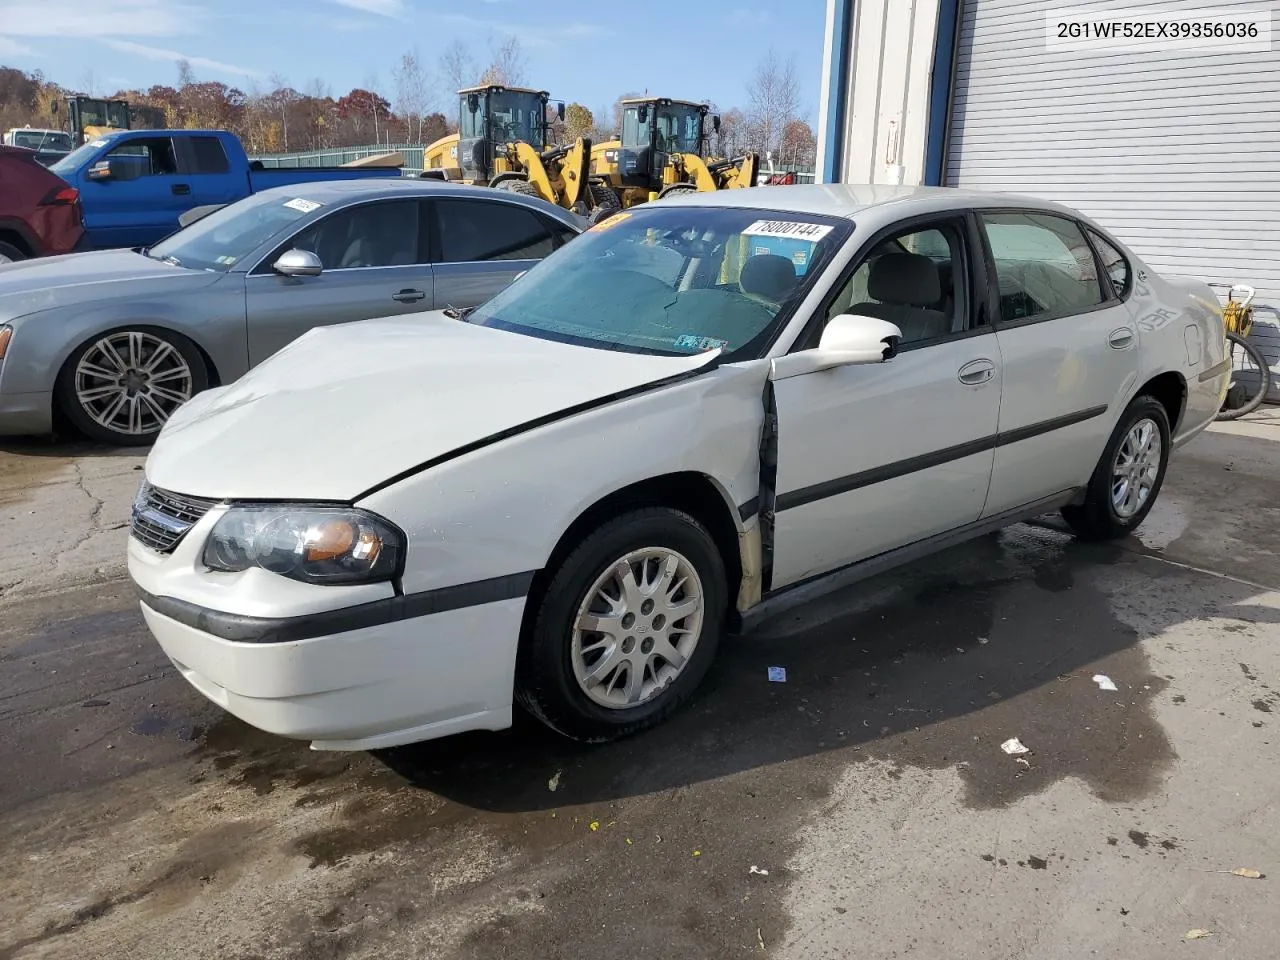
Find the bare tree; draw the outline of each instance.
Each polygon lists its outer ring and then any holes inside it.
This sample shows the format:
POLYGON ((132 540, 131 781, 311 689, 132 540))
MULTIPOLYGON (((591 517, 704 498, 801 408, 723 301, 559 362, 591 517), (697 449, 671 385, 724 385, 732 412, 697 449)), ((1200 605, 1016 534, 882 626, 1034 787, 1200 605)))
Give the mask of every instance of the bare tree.
POLYGON ((280 116, 283 148, 287 153, 289 140, 288 127, 288 110, 291 101, 290 92, 288 88, 287 78, 278 72, 273 72, 269 79, 273 91, 268 96, 273 102, 272 106, 278 109, 280 116))
POLYGON ((451 85, 450 93, 455 93, 459 90, 473 85, 476 78, 476 69, 475 62, 468 47, 460 40, 455 39, 445 50, 441 57, 441 67, 444 79, 451 85))
POLYGON ((195 77, 190 62, 185 58, 180 58, 176 63, 178 74, 178 89, 180 90, 190 85, 195 82, 195 77))
POLYGON ((97 93, 95 72, 91 69, 87 69, 82 73, 80 82, 85 95, 93 98, 97 93))
POLYGON ((378 77, 375 71, 371 71, 365 76, 364 89, 375 96, 369 97, 370 111, 374 125, 374 143, 381 143, 381 136, 379 132, 379 115, 378 102, 380 98, 378 77))
POLYGON ((431 111, 433 97, 430 80, 416 47, 403 54, 393 74, 396 87, 396 110, 404 119, 412 137, 416 131, 414 142, 422 143, 424 116, 431 111))
POLYGON ((752 145, 763 153, 778 149, 786 125, 797 117, 799 110, 799 88, 794 59, 789 57, 786 61, 780 61, 775 51, 771 50, 752 76, 748 92, 750 105, 747 117, 752 145))
POLYGON ((490 41, 491 62, 481 75, 480 83, 519 86, 525 83, 525 58, 519 39, 512 34, 497 45, 490 41))

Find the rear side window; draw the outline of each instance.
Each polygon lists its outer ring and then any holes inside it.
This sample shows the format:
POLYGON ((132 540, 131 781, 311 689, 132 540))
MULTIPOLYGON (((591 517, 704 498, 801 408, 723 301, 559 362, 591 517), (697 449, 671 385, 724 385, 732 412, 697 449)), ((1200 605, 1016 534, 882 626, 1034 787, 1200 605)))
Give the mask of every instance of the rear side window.
POLYGON ((197 136, 190 138, 193 167, 191 173, 196 174, 223 174, 229 172, 230 166, 222 143, 216 137, 197 136))
POLYGON ((983 213, 982 218, 990 247, 999 284, 1001 318, 1005 323, 1084 312, 1103 303, 1104 295, 1093 252, 1080 229, 1073 221, 1054 215, 1035 212, 983 213))
POLYGON ((551 232, 534 212, 510 203, 455 199, 440 199, 435 202, 439 236, 439 259, 442 263, 539 259, 549 255, 556 247, 551 232))
POLYGON ((1089 235, 1097 251, 1104 270, 1108 276, 1116 296, 1123 298, 1129 293, 1132 281, 1132 269, 1126 257, 1112 244, 1094 231, 1090 230, 1089 235))

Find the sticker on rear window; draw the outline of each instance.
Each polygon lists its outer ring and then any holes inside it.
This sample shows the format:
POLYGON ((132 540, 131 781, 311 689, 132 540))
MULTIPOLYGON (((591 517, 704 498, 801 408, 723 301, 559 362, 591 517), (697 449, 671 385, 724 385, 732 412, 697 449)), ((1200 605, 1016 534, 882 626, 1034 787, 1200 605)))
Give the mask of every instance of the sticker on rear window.
POLYGON ((797 239, 817 242, 831 232, 833 226, 804 222, 772 220, 760 220, 753 223, 742 231, 743 235, 750 236, 797 239))
POLYGON ((674 344, 676 348, 682 349, 702 351, 722 348, 728 345, 728 341, 719 339, 686 334, 676 338, 674 344))
POLYGON ((284 203, 284 206, 298 211, 304 214, 308 214, 319 208, 321 204, 317 202, 301 198, 296 198, 284 203))

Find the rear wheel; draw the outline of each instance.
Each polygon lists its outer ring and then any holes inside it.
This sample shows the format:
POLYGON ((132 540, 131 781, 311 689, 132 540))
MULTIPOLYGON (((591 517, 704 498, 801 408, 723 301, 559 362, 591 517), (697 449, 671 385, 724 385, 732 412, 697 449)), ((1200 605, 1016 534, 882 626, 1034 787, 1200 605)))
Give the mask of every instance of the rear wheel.
POLYGON ((6 242, 0 241, 0 265, 27 259, 27 256, 18 248, 6 242))
POLYGON ((1227 341, 1227 358, 1231 365, 1231 382, 1216 419, 1222 421, 1237 419, 1257 409, 1265 399, 1271 387, 1271 372, 1268 364, 1254 343, 1235 333, 1229 331, 1226 335, 1227 341))
POLYGON ((180 405, 208 386, 208 372, 197 348, 188 339, 170 331, 141 327, 110 331, 79 346, 64 365, 54 390, 58 405, 74 427, 91 439, 116 445, 133 446, 152 443, 167 420, 180 405))
POLYGON ((610 188, 601 184, 588 184, 592 207, 588 215, 589 221, 594 224, 620 211, 621 203, 616 193, 610 188))
POLYGON ((1168 417, 1164 406, 1151 396, 1141 395, 1132 402, 1121 417, 1089 482, 1083 503, 1063 508, 1062 515, 1077 536, 1084 540, 1099 541, 1124 537, 1136 529, 1153 507, 1162 486, 1172 445, 1168 417))
POLYGON ((558 565, 543 594, 529 635, 523 639, 517 673, 517 698, 524 707, 558 732, 575 739, 599 743, 657 725, 686 701, 706 674, 722 632, 727 602, 726 576, 723 561, 709 532, 689 514, 666 508, 646 508, 620 516, 593 531, 558 565))

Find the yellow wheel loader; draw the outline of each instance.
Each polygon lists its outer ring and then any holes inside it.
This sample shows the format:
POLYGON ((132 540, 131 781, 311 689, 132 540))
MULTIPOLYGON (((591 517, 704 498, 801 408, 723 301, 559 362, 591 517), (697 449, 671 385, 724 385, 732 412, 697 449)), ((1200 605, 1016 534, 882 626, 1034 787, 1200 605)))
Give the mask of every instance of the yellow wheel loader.
MULTIPOLYGON (((759 171, 759 156, 752 152, 735 159, 708 158, 706 147, 709 136, 707 130, 708 106, 694 102, 653 97, 623 100, 621 137, 595 146, 592 151, 591 174, 609 183, 617 194, 622 207, 627 207, 673 193, 754 187, 759 171)), ((713 130, 719 132, 720 117, 710 115, 713 130)))
MULTIPOLYGON (((548 92, 525 88, 485 85, 459 91, 459 113, 458 132, 435 141, 425 149, 423 177, 475 185, 484 185, 538 197, 582 215, 598 218, 619 209, 617 197, 605 183, 592 181, 589 169, 592 148, 590 139, 580 138, 571 145, 550 146, 547 110, 550 100, 548 92)), ((564 104, 557 102, 557 113, 563 118, 564 104)))

